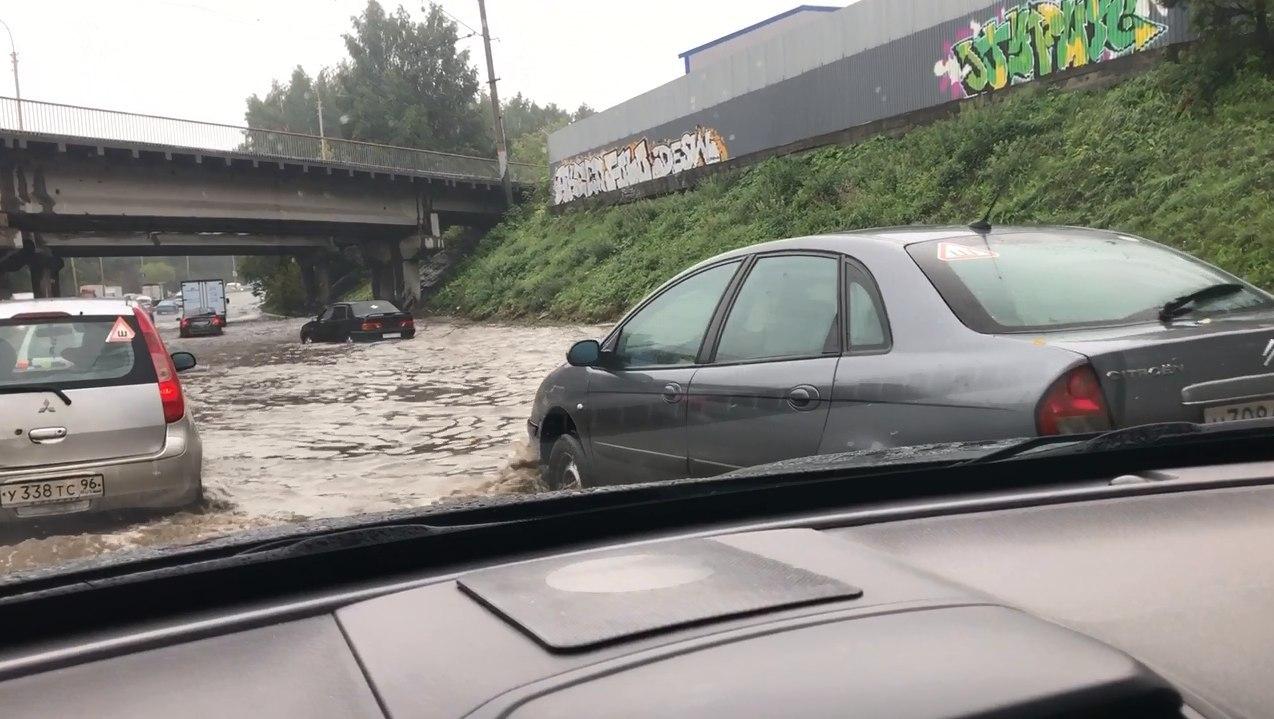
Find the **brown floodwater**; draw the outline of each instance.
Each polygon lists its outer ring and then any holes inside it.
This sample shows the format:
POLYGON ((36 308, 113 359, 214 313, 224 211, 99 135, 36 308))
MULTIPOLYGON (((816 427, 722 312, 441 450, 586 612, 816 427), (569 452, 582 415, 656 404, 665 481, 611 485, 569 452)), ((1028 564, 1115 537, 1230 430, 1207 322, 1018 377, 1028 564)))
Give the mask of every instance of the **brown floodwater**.
POLYGON ((248 301, 240 302, 223 337, 178 339, 170 321, 163 328, 168 349, 193 351, 200 365, 181 376, 203 443, 205 501, 200 509, 129 522, 69 517, 51 536, 4 538, 0 551, 0 572, 54 564, 131 547, 188 543, 244 529, 282 523, 425 506, 444 498, 531 491, 535 467, 525 440, 525 424, 536 387, 547 372, 560 364, 571 341, 602 335, 598 326, 528 326, 428 319, 419 322, 415 339, 364 344, 299 344, 300 319, 255 319, 248 301))

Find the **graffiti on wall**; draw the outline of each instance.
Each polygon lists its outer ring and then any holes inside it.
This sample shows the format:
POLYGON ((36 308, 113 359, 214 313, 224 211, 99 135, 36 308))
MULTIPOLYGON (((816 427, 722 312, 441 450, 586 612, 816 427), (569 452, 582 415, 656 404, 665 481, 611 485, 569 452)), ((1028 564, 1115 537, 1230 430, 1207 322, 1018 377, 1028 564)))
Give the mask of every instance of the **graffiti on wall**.
POLYGON ((646 181, 680 173, 690 169, 720 162, 728 159, 728 151, 725 141, 714 128, 697 127, 679 138, 653 143, 644 137, 625 146, 564 160, 555 170, 553 176, 553 195, 555 204, 625 188, 646 181))
POLYGON ((1151 0, 1030 0, 1004 7, 998 16, 959 32, 954 42, 945 45, 943 58, 933 66, 940 88, 955 98, 968 97, 1046 76, 1055 72, 1099 62, 1145 49, 1166 32, 1168 26, 1152 19, 1152 7, 1163 18, 1164 8, 1151 0))

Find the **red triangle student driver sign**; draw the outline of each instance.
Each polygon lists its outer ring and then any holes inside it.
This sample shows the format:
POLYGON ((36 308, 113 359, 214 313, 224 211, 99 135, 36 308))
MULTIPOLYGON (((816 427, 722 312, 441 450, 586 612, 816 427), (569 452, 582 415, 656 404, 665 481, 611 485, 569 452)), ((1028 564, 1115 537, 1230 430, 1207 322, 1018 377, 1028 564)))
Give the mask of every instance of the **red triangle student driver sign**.
POLYGON ((979 259, 986 259, 999 257, 999 253, 984 247, 969 246, 948 242, 940 242, 937 247, 937 259, 946 262, 979 259))
POLYGON ((111 329, 105 341, 108 343, 114 343, 131 342, 135 336, 135 332, 127 323, 123 317, 118 317, 111 329))

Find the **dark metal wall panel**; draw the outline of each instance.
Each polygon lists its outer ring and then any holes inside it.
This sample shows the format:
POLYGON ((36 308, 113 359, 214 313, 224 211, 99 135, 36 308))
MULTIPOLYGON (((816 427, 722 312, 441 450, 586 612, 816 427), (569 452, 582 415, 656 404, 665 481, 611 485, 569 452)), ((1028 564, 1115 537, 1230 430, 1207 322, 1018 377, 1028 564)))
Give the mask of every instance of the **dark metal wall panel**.
MULTIPOLYGON (((1058 16, 1073 3, 1089 3, 1100 12, 1134 11, 1154 24, 1137 23, 1152 40, 1122 54, 1186 40, 1191 36, 1183 10, 1164 10, 1150 0, 1028 0, 983 3, 975 10, 741 94, 733 94, 733 89, 775 74, 773 67, 759 74, 741 64, 716 78, 735 85, 715 93, 729 99, 709 104, 713 93, 692 75, 686 79, 700 82, 662 87, 608 111, 605 120, 616 128, 615 139, 568 157, 554 157, 554 203, 559 204, 583 197, 614 192, 664 174, 748 154, 931 107, 980 92, 965 88, 958 75, 942 72, 953 63, 968 74, 971 62, 957 63, 952 47, 994 23, 998 33, 1016 32, 1018 38, 1028 38, 1019 25, 1010 30, 1013 9, 1032 19, 1051 12, 1058 16), (646 120, 658 114, 660 97, 665 99, 667 117, 642 124, 623 111, 630 103, 646 120), (661 165, 653 153, 647 167, 644 155, 661 142, 670 161, 661 165), (674 93, 691 92, 685 105, 676 100, 674 93), (677 108, 694 107, 689 113, 677 108)), ((771 42, 756 50, 767 52, 767 62, 809 63, 788 35, 786 42, 771 42)), ((879 2, 899 2, 898 6, 862 15, 865 19, 893 13, 892 19, 922 24, 924 16, 898 12, 916 5, 905 0, 863 0, 844 11, 879 2)), ((835 40, 838 31, 846 43, 861 44, 863 28, 844 29, 834 23, 807 31, 820 42, 835 40)), ((1089 39, 1099 43, 1102 29, 1089 25, 1089 39)), ((1000 77, 1010 85, 1030 80, 1010 74, 1000 77)), ((1107 48, 1102 60, 1120 54, 1107 48)), ((981 52, 995 62, 988 45, 981 52)), ((557 151, 569 145, 556 138, 557 151)), ((965 0, 939 0, 943 4, 965 0)))

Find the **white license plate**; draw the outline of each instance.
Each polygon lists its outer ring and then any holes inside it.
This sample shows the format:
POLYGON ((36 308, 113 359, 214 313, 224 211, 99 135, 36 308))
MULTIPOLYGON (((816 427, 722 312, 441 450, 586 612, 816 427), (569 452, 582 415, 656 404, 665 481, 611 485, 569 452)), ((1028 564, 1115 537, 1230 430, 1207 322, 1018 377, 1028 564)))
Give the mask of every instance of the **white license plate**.
POLYGON ((401 333, 397 332, 391 333, 383 333, 382 337, 387 339, 392 338, 401 338, 401 333))
POLYGON ((100 475, 24 482, 0 485, 0 507, 17 507, 70 501, 104 496, 104 478, 100 475))
POLYGON ((1209 423, 1267 418, 1274 417, 1274 401, 1261 401, 1204 408, 1204 422, 1209 423))

